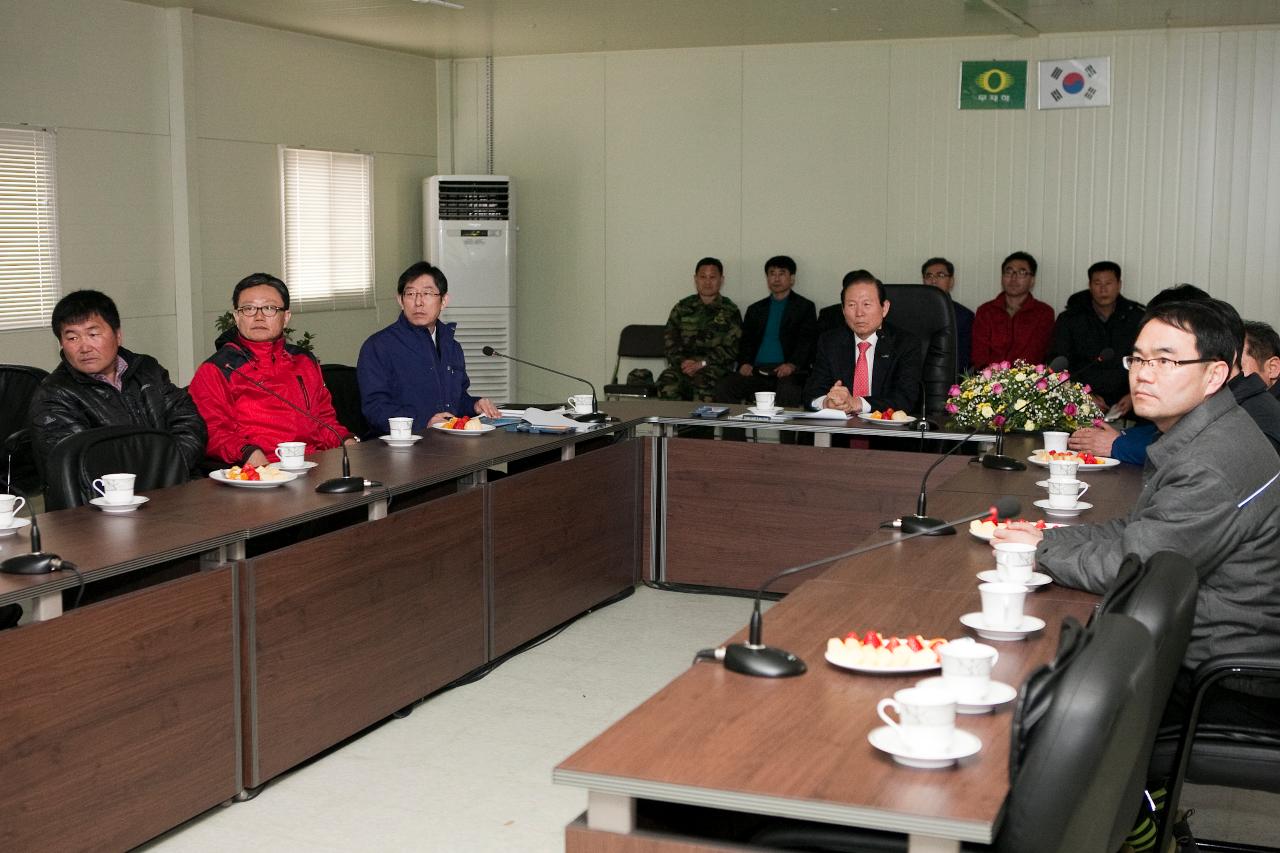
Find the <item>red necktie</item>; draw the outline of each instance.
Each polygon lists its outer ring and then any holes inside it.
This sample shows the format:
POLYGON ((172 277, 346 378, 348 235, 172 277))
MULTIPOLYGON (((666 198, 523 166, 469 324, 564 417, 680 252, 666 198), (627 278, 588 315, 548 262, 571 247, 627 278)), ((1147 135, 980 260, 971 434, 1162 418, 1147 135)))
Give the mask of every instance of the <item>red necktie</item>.
POLYGON ((864 397, 869 396, 869 373, 866 352, 871 346, 870 342, 862 341, 857 344, 859 351, 853 373, 852 392, 855 396, 864 397))

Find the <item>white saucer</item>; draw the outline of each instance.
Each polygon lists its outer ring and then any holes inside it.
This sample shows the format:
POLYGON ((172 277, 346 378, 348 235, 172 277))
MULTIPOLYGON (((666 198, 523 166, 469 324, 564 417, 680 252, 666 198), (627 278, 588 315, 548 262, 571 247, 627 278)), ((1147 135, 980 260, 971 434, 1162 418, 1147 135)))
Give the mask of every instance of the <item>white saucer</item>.
POLYGON ((147 497, 136 494, 130 503, 122 504, 108 504, 103 497, 96 497, 91 499, 90 503, 97 508, 105 513, 116 514, 132 512, 150 500, 147 497))
MULTIPOLYGON (((1009 702, 1017 696, 1017 689, 1009 685, 994 680, 989 683, 988 692, 983 699, 966 702, 957 702, 957 713, 974 715, 988 713, 996 706, 1009 702)), ((916 686, 921 687, 945 687, 945 680, 940 676, 919 681, 916 686)))
POLYGON ((783 407, 775 406, 766 408, 754 407, 749 407, 748 411, 752 414, 759 416, 773 416, 783 411, 783 407))
POLYGON ((277 462, 271 463, 267 466, 278 470, 299 475, 304 474, 308 471, 318 466, 318 463, 314 461, 305 461, 301 465, 293 467, 284 467, 277 462))
MULTIPOLYGON (((1033 572, 1030 579, 1022 584, 1030 590, 1032 590, 1052 583, 1052 578, 1046 574, 1039 572, 1033 572)), ((1003 583, 1007 581, 1000 578, 996 570, 987 570, 976 574, 981 581, 991 583, 1003 583)))
POLYGON ((396 448, 405 448, 410 447, 416 442, 421 440, 422 436, 418 435, 412 435, 407 439, 393 439, 389 434, 379 437, 391 447, 396 448))
POLYGON ((877 749, 890 754, 897 763, 911 767, 926 769, 944 768, 950 766, 960 759, 976 754, 982 748, 982 741, 975 735, 956 728, 951 743, 945 750, 923 754, 909 749, 903 744, 897 731, 890 726, 881 726, 871 731, 868 736, 869 742, 877 749))
POLYGON ((20 530, 31 525, 31 519, 24 517, 14 517, 10 522, 8 526, 0 526, 0 537, 7 537, 15 534, 20 530))
POLYGON ((1034 505, 1043 510, 1046 515, 1064 518, 1072 518, 1076 517, 1085 511, 1093 508, 1092 504, 1082 501, 1077 501, 1075 507, 1065 508, 1052 507, 1047 499, 1042 499, 1034 501, 1034 505))
POLYGON ((1027 635, 1043 629, 1046 623, 1040 618, 1024 614, 1022 623, 1016 628, 988 628, 986 624, 981 611, 962 615, 959 620, 965 626, 973 629, 982 638, 999 641, 1017 641, 1025 639, 1027 635))

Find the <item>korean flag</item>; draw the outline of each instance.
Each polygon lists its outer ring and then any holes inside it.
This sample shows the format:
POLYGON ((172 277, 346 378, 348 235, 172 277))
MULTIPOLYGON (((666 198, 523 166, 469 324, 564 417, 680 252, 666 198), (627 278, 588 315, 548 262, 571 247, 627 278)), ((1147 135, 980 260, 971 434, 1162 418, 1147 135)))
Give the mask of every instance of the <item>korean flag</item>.
POLYGON ((1110 57, 1097 57, 1095 58, 1048 60, 1038 62, 1039 78, 1039 109, 1110 106, 1110 57))

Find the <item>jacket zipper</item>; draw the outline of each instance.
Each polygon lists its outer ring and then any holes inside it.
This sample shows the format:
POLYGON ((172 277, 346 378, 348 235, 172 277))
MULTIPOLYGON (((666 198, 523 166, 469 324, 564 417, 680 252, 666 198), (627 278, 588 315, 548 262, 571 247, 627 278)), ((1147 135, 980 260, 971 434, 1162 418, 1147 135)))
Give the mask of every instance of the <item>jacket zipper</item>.
POLYGON ((300 376, 295 376, 301 390, 306 410, 310 413, 310 407, 309 396, 302 379, 300 376))

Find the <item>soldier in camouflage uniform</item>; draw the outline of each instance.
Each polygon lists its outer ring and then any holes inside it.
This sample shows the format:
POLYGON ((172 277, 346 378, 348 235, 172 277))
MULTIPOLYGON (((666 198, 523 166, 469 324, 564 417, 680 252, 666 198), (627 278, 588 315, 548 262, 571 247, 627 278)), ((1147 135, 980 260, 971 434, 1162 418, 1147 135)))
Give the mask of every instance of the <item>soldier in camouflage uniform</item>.
POLYGON ((680 300, 671 311, 664 331, 666 360, 669 366, 657 378, 660 399, 712 402, 718 380, 733 371, 742 329, 740 312, 734 302, 719 294, 724 280, 722 263, 716 258, 702 258, 695 267, 695 294, 680 300))

